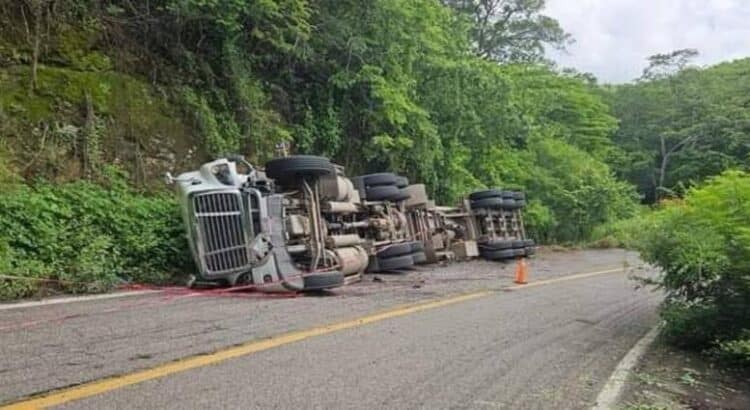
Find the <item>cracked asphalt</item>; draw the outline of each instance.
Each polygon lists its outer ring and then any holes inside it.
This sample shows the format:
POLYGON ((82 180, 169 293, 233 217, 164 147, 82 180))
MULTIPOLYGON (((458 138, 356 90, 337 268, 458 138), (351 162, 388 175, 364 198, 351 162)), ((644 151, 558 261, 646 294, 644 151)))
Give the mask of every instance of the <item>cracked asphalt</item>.
POLYGON ((399 306, 487 289, 494 290, 487 296, 330 333, 207 366, 181 372, 63 404, 63 408, 440 408, 537 408, 576 409, 589 407, 621 357, 657 322, 656 308, 662 296, 647 289, 636 290, 630 274, 649 275, 635 254, 619 250, 588 250, 567 252, 543 252, 530 263, 530 281, 619 268, 623 271, 509 291, 515 265, 483 261, 423 267, 404 275, 367 275, 364 281, 323 295, 280 298, 254 293, 226 296, 166 293, 0 311, 0 403, 12 403, 27 396, 152 367, 181 358, 208 353, 258 339, 352 319, 399 306))

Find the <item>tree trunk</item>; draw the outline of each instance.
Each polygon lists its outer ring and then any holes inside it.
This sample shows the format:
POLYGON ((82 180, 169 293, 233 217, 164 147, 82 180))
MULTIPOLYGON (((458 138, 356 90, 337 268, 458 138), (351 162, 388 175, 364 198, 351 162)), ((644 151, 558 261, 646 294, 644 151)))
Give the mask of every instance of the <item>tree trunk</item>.
MULTIPOLYGON (((82 144, 81 155, 82 175, 86 178, 90 179, 92 176, 92 143, 91 139, 97 137, 94 135, 95 131, 95 121, 96 121, 92 98, 90 93, 86 90, 85 95, 85 121, 82 133, 82 144)), ((93 149, 97 148, 95 142, 93 149)))
POLYGON ((666 148, 666 144, 664 136, 660 136, 660 140, 661 162, 659 170, 658 183, 656 187, 655 196, 655 200, 658 202, 661 198, 663 191, 665 176, 669 159, 669 153, 666 148))
POLYGON ((38 0, 31 3, 34 22, 33 24, 34 28, 34 33, 32 49, 32 59, 31 76, 30 91, 32 92, 36 91, 38 82, 38 65, 41 42, 42 6, 41 1, 38 0))
POLYGON ((29 94, 33 93, 37 88, 38 78, 38 66, 41 49, 43 6, 43 0, 25 0, 23 5, 19 6, 24 22, 27 40, 32 50, 31 63, 31 76, 29 86, 29 94), (26 17, 25 8, 29 10, 33 19, 33 35, 30 29, 28 21, 26 17))

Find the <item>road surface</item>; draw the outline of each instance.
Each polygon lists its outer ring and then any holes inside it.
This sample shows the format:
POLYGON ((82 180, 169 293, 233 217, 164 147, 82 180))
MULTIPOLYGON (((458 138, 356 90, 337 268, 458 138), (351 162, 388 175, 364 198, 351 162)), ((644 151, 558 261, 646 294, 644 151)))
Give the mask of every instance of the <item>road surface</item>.
POLYGON ((635 255, 620 250, 543 253, 531 262, 530 287, 512 287, 514 265, 482 261, 421 268, 406 275, 368 275, 363 282, 324 295, 287 298, 250 294, 223 296, 175 292, 115 299, 0 310, 0 404, 40 404, 35 399, 46 394, 45 403, 72 409, 131 408, 464 408, 481 409, 504 408, 588 408, 620 359, 657 321, 656 308, 661 296, 649 290, 635 290, 629 274, 648 274, 635 255))

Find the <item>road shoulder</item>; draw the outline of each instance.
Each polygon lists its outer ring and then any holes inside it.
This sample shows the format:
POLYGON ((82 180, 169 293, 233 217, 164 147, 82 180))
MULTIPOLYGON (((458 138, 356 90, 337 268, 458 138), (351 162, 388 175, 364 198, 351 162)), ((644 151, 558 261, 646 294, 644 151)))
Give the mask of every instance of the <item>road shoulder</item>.
POLYGON ((750 409, 750 380, 748 376, 722 366, 697 353, 677 349, 664 343, 661 339, 657 339, 628 374, 624 390, 615 408, 631 410, 684 409, 750 409))

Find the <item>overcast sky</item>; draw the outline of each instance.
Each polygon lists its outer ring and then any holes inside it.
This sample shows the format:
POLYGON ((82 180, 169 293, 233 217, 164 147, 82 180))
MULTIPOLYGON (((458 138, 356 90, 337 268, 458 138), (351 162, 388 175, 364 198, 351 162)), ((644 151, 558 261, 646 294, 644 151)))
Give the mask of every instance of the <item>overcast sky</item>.
POLYGON ((647 63, 646 58, 651 55, 686 48, 696 48, 701 52, 695 63, 703 65, 750 56, 750 0, 547 0, 546 15, 557 19, 565 30, 573 35, 575 43, 568 47, 568 53, 549 52, 549 56, 562 66, 575 68, 580 71, 593 73, 602 82, 626 82, 638 77, 647 63))

